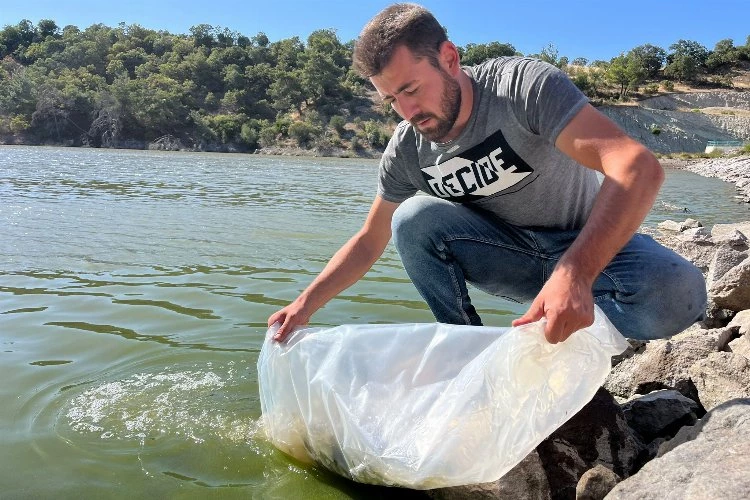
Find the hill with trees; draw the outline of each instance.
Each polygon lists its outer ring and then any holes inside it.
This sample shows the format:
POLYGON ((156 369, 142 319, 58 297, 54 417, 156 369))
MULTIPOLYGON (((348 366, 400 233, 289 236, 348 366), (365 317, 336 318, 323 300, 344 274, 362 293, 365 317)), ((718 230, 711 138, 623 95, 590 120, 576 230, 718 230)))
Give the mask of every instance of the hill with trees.
MULTIPOLYGON (((398 119, 394 112, 381 106, 369 82, 358 76, 351 66, 353 41, 342 43, 333 29, 316 30, 304 41, 297 37, 272 42, 263 32, 250 37, 225 28, 203 24, 192 27, 188 34, 174 34, 122 23, 114 28, 99 24, 82 29, 75 26, 58 27, 54 20, 43 20, 36 24, 23 20, 0 30, 0 144, 58 144, 76 146, 181 149, 217 151, 280 151, 296 148, 308 153, 340 155, 374 155, 385 146, 398 119)), ((750 87, 750 81, 742 80, 750 66, 750 35, 744 45, 736 46, 731 39, 722 40, 711 50, 692 40, 678 40, 666 50, 646 43, 608 61, 568 60, 552 44, 531 55, 566 70, 577 86, 597 104, 619 102, 675 90, 685 85, 726 89, 750 87)), ((472 65, 493 57, 521 54, 509 43, 492 42, 459 47, 464 64, 472 65)))

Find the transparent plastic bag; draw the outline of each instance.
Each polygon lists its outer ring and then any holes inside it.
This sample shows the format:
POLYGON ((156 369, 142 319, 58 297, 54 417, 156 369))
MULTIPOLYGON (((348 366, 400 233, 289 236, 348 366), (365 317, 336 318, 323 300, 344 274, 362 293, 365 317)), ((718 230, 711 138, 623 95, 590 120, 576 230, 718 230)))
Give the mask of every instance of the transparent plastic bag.
POLYGON ((358 482, 425 489, 496 481, 532 451, 538 444, 585 405, 603 383, 611 367, 611 357, 628 348, 628 343, 597 307, 593 326, 574 333, 564 342, 552 345, 544 339, 542 322, 515 328, 482 327, 436 324, 348 325, 330 328, 296 329, 284 344, 270 340, 277 327, 269 329, 258 360, 259 383, 264 427, 269 440, 280 450, 301 461, 316 463, 358 482))

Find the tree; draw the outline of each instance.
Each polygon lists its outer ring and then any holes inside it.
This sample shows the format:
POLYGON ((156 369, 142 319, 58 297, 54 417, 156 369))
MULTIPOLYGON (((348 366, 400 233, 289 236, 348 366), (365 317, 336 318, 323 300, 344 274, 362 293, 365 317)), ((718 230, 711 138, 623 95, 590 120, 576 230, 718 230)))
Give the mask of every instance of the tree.
POLYGON ((714 71, 723 66, 729 66, 738 62, 740 58, 740 51, 735 47, 732 39, 724 39, 716 43, 714 50, 709 55, 706 60, 706 65, 709 71, 714 71))
POLYGON ((467 44, 465 48, 461 49, 461 58, 462 64, 469 66, 475 65, 490 59, 505 56, 512 56, 518 54, 513 45, 506 43, 502 44, 496 41, 485 44, 475 44, 471 43, 467 44))
POLYGON ((681 81, 690 81, 695 80, 700 73, 705 69, 709 51, 702 45, 695 41, 685 40, 681 40, 670 46, 671 53, 667 56, 668 65, 665 68, 665 75, 675 78, 681 81))
POLYGON ((630 57, 638 60, 641 65, 644 69, 646 78, 656 78, 666 59, 666 51, 659 47, 650 44, 646 44, 634 48, 628 53, 630 57))
POLYGON ((621 55, 612 59, 609 66, 606 71, 606 76, 609 81, 619 87, 619 95, 620 99, 624 99, 632 88, 638 85, 644 78, 646 73, 639 59, 629 54, 627 55, 621 55))

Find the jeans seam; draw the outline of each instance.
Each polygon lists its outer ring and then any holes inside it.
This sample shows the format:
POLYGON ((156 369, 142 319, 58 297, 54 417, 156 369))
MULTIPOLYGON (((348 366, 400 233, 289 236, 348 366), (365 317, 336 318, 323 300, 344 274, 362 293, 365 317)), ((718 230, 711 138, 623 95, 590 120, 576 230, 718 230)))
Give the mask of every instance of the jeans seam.
POLYGON ((503 244, 492 240, 480 238, 459 236, 447 237, 443 238, 443 242, 462 241, 469 241, 491 245, 496 247, 503 248, 533 256, 539 258, 549 258, 549 256, 540 252, 538 249, 531 251, 512 245, 503 244))
POLYGON ((460 285, 457 279, 454 268, 454 264, 450 261, 448 264, 448 270, 454 287, 455 297, 457 305, 465 324, 470 325, 471 323, 470 319, 463 306, 463 302, 462 298, 460 285))

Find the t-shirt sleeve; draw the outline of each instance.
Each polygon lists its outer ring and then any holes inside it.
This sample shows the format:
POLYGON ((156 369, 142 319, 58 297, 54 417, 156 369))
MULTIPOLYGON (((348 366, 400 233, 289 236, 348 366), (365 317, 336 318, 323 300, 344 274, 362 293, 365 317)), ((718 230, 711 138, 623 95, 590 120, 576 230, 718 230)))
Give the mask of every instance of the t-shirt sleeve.
POLYGON ((411 143, 415 153, 413 158, 407 158, 408 154, 404 151, 409 147, 409 134, 401 124, 396 130, 390 140, 381 158, 379 168, 378 195, 388 202, 400 203, 411 197, 417 192, 417 188, 409 179, 407 172, 408 161, 417 161, 413 134, 411 134, 411 143))
POLYGON ((513 86, 515 90, 513 102, 515 113, 521 124, 533 133, 537 134, 554 144, 559 134, 577 113, 588 103, 588 99, 575 85, 565 73, 553 65, 535 59, 524 59, 519 62, 519 68, 515 73, 517 80, 513 86))

